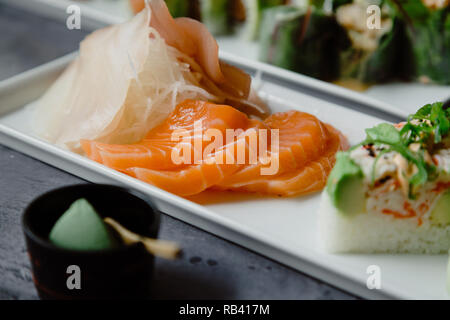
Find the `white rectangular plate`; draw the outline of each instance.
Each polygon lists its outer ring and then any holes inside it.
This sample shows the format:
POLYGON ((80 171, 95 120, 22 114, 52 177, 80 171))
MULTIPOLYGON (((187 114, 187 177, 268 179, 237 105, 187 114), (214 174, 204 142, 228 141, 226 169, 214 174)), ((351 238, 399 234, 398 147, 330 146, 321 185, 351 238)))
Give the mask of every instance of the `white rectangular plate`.
MULTIPOLYGON (((263 63, 258 62, 258 43, 246 41, 236 36, 218 37, 222 58, 232 57, 240 66, 245 65, 251 69, 256 68, 272 79, 289 83, 290 88, 301 91, 306 94, 314 96, 355 109, 365 109, 369 108, 403 118, 412 113, 420 106, 437 101, 443 101, 450 98, 450 86, 436 85, 426 85, 418 83, 392 83, 375 85, 363 92, 353 91, 334 84, 315 79, 307 76, 263 63)), ((110 0, 92 0, 87 3, 69 0, 0 0, 5 3, 30 10, 43 15, 60 20, 63 24, 68 15, 66 11, 68 6, 75 4, 81 8, 82 16, 82 28, 93 29, 101 27, 108 24, 119 23, 129 19, 132 15, 127 0, 114 1, 110 0)), ((380 115, 380 113, 372 112, 371 114, 380 115)))
MULTIPOLYGON (((137 190, 151 197, 161 211, 297 269, 358 295, 369 298, 405 298, 446 299, 445 276, 447 255, 332 255, 319 250, 316 223, 316 214, 319 202, 319 194, 296 198, 256 198, 242 197, 236 194, 227 201, 200 205, 176 196, 110 169, 81 156, 54 146, 33 136, 30 131, 30 108, 23 105, 32 103, 55 78, 74 56, 70 55, 0 83, 0 143, 6 145, 54 166, 93 182, 111 183, 123 185, 137 190), (365 286, 368 276, 366 272, 369 265, 378 265, 381 269, 381 282, 382 286, 380 290, 370 290, 365 286)), ((349 139, 351 143, 356 143, 364 137, 364 129, 379 123, 379 119, 305 95, 270 82, 265 82, 262 87, 263 93, 269 100, 270 106, 276 111, 295 109, 311 113, 341 130, 349 139)))

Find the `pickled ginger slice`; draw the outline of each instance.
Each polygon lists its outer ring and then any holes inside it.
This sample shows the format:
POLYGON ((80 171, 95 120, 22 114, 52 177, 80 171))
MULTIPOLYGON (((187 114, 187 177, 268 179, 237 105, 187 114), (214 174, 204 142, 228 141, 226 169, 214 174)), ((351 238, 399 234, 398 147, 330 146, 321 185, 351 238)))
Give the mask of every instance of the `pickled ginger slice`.
POLYGON ((196 20, 190 18, 182 17, 174 19, 171 15, 164 0, 150 0, 148 3, 152 13, 152 17, 150 25, 156 29, 166 41, 167 44, 176 48, 185 55, 179 59, 186 62, 190 65, 191 69, 201 75, 200 81, 200 85, 219 98, 215 102, 227 104, 232 106, 250 115, 254 115, 261 118, 264 118, 270 115, 270 108, 260 100, 254 99, 257 94, 251 94, 251 79, 249 75, 236 67, 227 64, 219 59, 219 48, 216 41, 205 25, 196 20))

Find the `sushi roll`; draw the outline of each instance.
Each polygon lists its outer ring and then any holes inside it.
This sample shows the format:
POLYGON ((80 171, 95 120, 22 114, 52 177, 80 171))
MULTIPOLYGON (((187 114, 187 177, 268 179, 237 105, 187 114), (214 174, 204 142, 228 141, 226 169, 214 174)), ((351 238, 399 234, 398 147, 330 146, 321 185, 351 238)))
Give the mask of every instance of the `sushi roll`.
POLYGON ((349 47, 350 43, 343 27, 339 25, 333 16, 312 6, 279 6, 265 10, 263 19, 265 22, 261 28, 260 47, 260 60, 284 68, 323 80, 330 81, 337 79, 340 74, 340 55, 343 50, 349 47))
POLYGON ((398 75, 397 59, 398 53, 401 48, 401 40, 403 29, 403 24, 399 19, 395 19, 392 9, 387 5, 381 5, 380 29, 376 28, 371 29, 367 27, 368 20, 367 9, 372 3, 380 4, 379 1, 362 0, 356 1, 356 0, 349 3, 335 6, 335 16, 337 21, 345 30, 347 35, 351 42, 351 46, 346 50, 341 53, 340 70, 340 80, 351 79, 364 83, 379 83, 394 79, 398 75))
POLYGON ((291 1, 287 0, 238 0, 245 10, 245 18, 244 23, 241 27, 241 33, 243 38, 250 40, 255 40, 259 38, 260 32, 261 22, 268 20, 263 19, 263 14, 266 9, 291 3, 291 1))
POLYGON ((233 0, 200 0, 200 6, 201 20, 206 26, 210 32, 216 35, 222 35, 229 34, 232 30, 232 20, 231 15, 233 7, 233 0))
POLYGON ((407 38, 407 42, 404 46, 403 59, 405 62, 403 65, 405 75, 413 79, 425 83, 450 84, 450 1, 446 0, 403 0, 405 1, 394 1, 398 17, 402 19, 406 26, 407 38))
MULTIPOLYGON (((173 17, 188 17, 199 20, 205 24, 211 33, 215 35, 226 35, 234 33, 238 33, 247 40, 255 40, 258 36, 263 10, 275 6, 307 1, 305 0, 165 0, 167 6, 170 12, 173 17)), ((145 6, 145 0, 129 0, 132 10, 136 14, 142 10, 145 6)))
POLYGON ((268 8, 287 4, 288 0, 199 0, 201 16, 202 21, 214 35, 223 35, 237 32, 245 39, 250 40, 254 40, 258 38, 263 11, 268 8))
POLYGON ((434 254, 447 252, 450 245, 450 110, 445 110, 441 102, 423 107, 406 122, 394 125, 384 123, 366 130, 367 137, 363 142, 347 151, 338 154, 336 164, 329 176, 326 188, 322 194, 321 204, 318 215, 321 246, 328 252, 383 253, 409 253, 434 254))
POLYGON ((181 17, 188 17, 196 19, 199 19, 198 0, 192 0, 188 1, 184 0, 165 0, 167 6, 171 14, 174 18, 181 17))

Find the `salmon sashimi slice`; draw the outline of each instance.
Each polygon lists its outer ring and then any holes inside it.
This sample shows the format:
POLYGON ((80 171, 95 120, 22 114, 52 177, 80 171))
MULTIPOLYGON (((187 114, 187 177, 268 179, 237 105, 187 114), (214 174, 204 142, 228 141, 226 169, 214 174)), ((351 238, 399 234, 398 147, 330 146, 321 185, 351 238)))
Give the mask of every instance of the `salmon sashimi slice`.
POLYGON ((229 106, 194 100, 187 100, 179 104, 163 123, 151 130, 141 142, 128 145, 110 145, 93 141, 82 141, 82 146, 87 156, 94 160, 170 192, 183 196, 193 195, 210 188, 214 189, 250 192, 287 196, 309 193, 323 188, 333 164, 336 151, 348 148, 347 140, 333 127, 320 121, 314 116, 304 112, 292 111, 273 114, 264 121, 249 118, 243 113, 229 106), (207 129, 213 129, 223 137, 222 144, 211 148, 211 139, 205 139, 207 129), (278 160, 278 169, 269 175, 262 172, 271 164, 266 159, 278 160), (188 161, 174 161, 173 152, 180 153, 181 149, 188 154, 188 161), (174 135, 184 131, 183 139, 179 140, 173 139, 174 135), (201 121, 200 132, 197 131, 197 121, 201 121), (201 158, 195 159, 195 152, 200 152, 201 158), (272 132, 275 128, 277 133, 273 141, 272 132), (232 134, 230 139, 228 135, 230 130, 232 134), (200 139, 199 145, 195 140, 200 139), (183 149, 184 145, 190 148, 183 149))
POLYGON ((278 129, 280 137, 280 150, 289 149, 297 162, 297 166, 301 166, 308 159, 315 158, 324 151, 325 144, 328 137, 329 133, 323 123, 314 116, 307 113, 296 111, 290 111, 288 112, 276 113, 267 118, 264 122, 272 129, 278 129))
POLYGON ((321 190, 326 184, 327 178, 334 164, 329 157, 324 155, 318 159, 299 169, 279 175, 268 178, 257 177, 253 180, 234 185, 219 184, 213 187, 213 189, 220 190, 228 190, 240 192, 246 192, 268 194, 282 196, 295 196, 307 194, 321 190))
POLYGON ((117 170, 123 170, 133 166, 147 168, 151 168, 159 170, 167 170, 179 167, 179 165, 172 162, 171 157, 173 150, 180 147, 181 142, 173 141, 143 141, 140 143, 129 145, 113 145, 87 140, 82 140, 81 143, 83 149, 89 158, 117 170))
POLYGON ((246 181, 248 182, 241 181, 237 183, 229 183, 223 182, 214 187, 214 189, 221 190, 229 190, 243 192, 247 192, 269 194, 283 196, 296 196, 303 195, 319 191, 325 187, 329 173, 334 166, 336 153, 340 150, 346 150, 349 146, 347 139, 338 131, 330 125, 326 125, 326 128, 330 134, 325 153, 315 160, 310 161, 307 165, 298 168, 292 171, 278 174, 274 176, 256 176, 251 180, 246 181))
MULTIPOLYGON (((268 150, 268 156, 274 161, 278 161, 278 167, 277 174, 283 173, 301 168, 309 162, 319 157, 324 151, 330 135, 328 128, 315 117, 307 113, 296 111, 288 111, 290 112, 276 113, 268 118, 263 122, 271 129, 275 129, 279 130, 279 146, 278 151, 268 150)), ((269 165, 261 161, 255 164, 249 164, 233 175, 226 177, 220 185, 224 187, 237 187, 246 184, 257 177, 261 176, 261 169, 269 165)))
POLYGON ((245 114, 227 105, 220 105, 198 100, 186 100, 178 105, 175 109, 163 123, 153 129, 147 134, 146 139, 167 139, 176 130, 185 130, 193 133, 196 120, 197 121, 202 121, 203 130, 215 128, 219 130, 224 134, 226 129, 246 129, 250 125, 251 121, 245 114))
POLYGON ((184 156, 186 160, 194 158, 195 146, 195 138, 202 139, 199 151, 202 155, 206 147, 210 142, 203 141, 202 137, 195 137, 195 123, 201 120, 201 131, 204 132, 209 129, 216 129, 225 137, 227 129, 240 129, 245 130, 250 127, 256 127, 261 124, 256 120, 249 119, 245 114, 229 106, 223 105, 218 105, 202 101, 186 100, 178 105, 164 122, 149 132, 144 140, 136 144, 124 145, 115 145, 86 140, 81 141, 82 148, 89 158, 117 170, 124 170, 132 167, 136 167, 159 170, 167 170, 180 167, 180 163, 174 163, 172 155, 182 153, 177 148, 184 148, 189 154, 184 156), (179 134, 179 140, 172 139, 179 134))
POLYGON ((216 152, 212 153, 199 164, 190 166, 178 170, 168 171, 160 171, 136 167, 127 169, 124 172, 138 179, 151 184, 165 190, 181 196, 185 196, 194 195, 202 192, 221 181, 227 176, 232 174, 241 168, 245 164, 241 164, 236 157, 235 147, 240 144, 244 146, 247 152, 251 152, 250 147, 246 142, 246 134, 245 132, 234 142, 226 145, 216 152), (232 158, 229 164, 226 159, 232 158))

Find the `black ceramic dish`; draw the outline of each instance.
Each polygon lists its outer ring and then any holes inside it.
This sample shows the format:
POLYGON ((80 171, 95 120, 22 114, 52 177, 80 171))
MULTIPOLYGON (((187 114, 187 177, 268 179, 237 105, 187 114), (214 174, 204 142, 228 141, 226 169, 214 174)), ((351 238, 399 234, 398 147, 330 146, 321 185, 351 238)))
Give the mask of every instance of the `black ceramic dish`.
POLYGON ((57 219, 66 211, 73 202, 81 198, 87 199, 102 217, 108 216, 114 219, 133 232, 153 238, 158 235, 160 215, 147 200, 134 191, 110 185, 86 184, 80 184, 61 188, 48 192, 31 202, 25 210, 22 221, 29 255, 33 271, 33 278, 40 297, 44 299, 103 299, 126 298, 144 298, 149 295, 154 262, 154 257, 145 251, 143 244, 137 244, 99 251, 82 251, 70 250, 58 247, 49 242, 48 236, 57 219), (76 273, 72 270, 68 266, 79 266, 81 288, 68 288, 74 286, 67 285, 70 276, 76 273))

